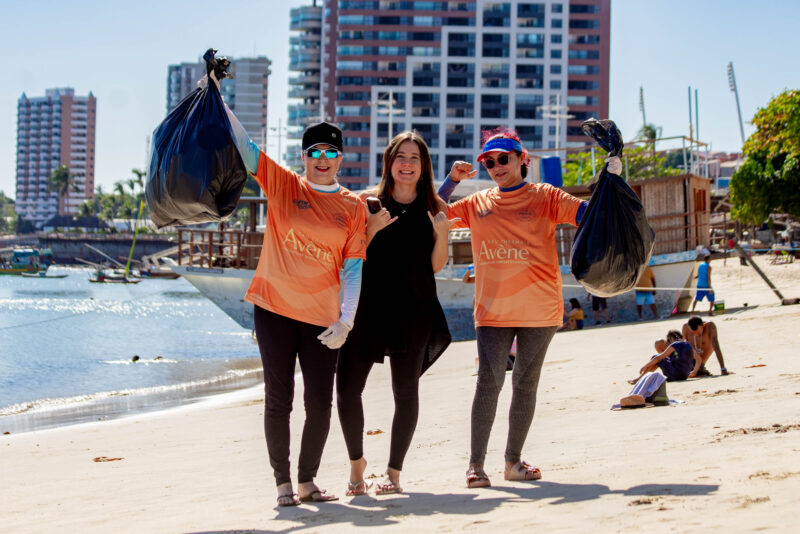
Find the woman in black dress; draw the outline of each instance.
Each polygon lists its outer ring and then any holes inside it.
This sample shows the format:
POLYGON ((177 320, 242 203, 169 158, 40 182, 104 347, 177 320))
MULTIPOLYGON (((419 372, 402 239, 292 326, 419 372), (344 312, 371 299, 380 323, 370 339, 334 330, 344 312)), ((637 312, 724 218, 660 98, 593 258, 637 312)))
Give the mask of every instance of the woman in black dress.
POLYGON ((351 463, 351 473, 347 495, 365 494, 369 488, 363 478, 367 463, 363 454, 364 415, 361 395, 373 363, 382 363, 385 355, 389 355, 395 407, 392 426, 390 455, 385 479, 377 486, 377 494, 397 493, 402 491, 399 480, 403 462, 411 442, 418 418, 418 379, 449 345, 451 338, 442 309, 437 297, 434 273, 440 271, 448 261, 448 233, 453 221, 447 220, 445 203, 434 193, 432 163, 426 143, 416 132, 406 131, 395 136, 384 151, 382 180, 375 189, 364 193, 361 197, 376 196, 384 207, 367 217, 367 260, 364 265, 360 299, 353 329, 339 355, 336 384, 338 411, 351 463))

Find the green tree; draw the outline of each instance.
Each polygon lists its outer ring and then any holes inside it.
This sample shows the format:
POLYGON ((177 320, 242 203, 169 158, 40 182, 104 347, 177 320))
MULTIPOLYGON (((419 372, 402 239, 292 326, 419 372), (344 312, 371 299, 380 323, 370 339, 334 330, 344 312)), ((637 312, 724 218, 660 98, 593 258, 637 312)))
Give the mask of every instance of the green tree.
POLYGON ((757 129, 748 139, 742 149, 747 161, 733 174, 730 184, 731 215, 746 224, 760 225, 773 213, 781 211, 800 218, 800 91, 792 90, 783 93, 772 99, 766 107, 758 110, 752 121, 757 129))
MULTIPOLYGON (((622 177, 630 181, 641 180, 656 177, 682 174, 682 169, 671 168, 666 165, 667 155, 652 152, 650 146, 634 146, 625 147, 622 158, 623 162, 622 177)), ((565 171, 563 177, 564 185, 568 186, 587 183, 593 178, 592 172, 591 152, 581 152, 569 155, 565 165, 565 171)), ((604 164, 605 154, 601 151, 595 150, 595 168, 598 173, 604 164)))

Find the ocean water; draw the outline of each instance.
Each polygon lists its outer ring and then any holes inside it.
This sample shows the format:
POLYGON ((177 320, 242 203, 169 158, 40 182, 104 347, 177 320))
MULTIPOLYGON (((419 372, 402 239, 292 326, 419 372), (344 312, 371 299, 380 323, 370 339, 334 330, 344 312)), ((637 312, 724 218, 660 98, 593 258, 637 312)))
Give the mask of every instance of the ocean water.
POLYGON ((215 393, 258 384, 261 380, 261 365, 255 339, 184 280, 146 279, 137 284, 95 284, 88 281, 91 269, 51 267, 50 274, 69 274, 64 279, 41 279, 0 275, 0 432, 20 432, 74 423, 101 420, 187 403, 215 393))

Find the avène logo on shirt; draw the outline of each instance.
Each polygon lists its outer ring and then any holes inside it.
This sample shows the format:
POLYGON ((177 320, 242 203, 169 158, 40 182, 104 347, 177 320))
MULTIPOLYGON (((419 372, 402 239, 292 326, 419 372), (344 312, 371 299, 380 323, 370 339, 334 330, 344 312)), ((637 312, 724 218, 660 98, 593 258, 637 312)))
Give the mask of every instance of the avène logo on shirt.
POLYGON ((305 236, 300 232, 296 232, 290 228, 283 241, 284 247, 290 251, 296 253, 313 258, 323 263, 333 263, 333 255, 327 250, 321 247, 305 236))
POLYGON ((527 262, 530 258, 530 252, 524 242, 516 241, 501 241, 491 240, 489 241, 482 241, 480 246, 479 259, 483 263, 487 262, 494 263, 527 262))
POLYGON ((296 207, 297 207, 302 210, 311 208, 310 204, 306 201, 301 199, 293 199, 292 201, 296 207))

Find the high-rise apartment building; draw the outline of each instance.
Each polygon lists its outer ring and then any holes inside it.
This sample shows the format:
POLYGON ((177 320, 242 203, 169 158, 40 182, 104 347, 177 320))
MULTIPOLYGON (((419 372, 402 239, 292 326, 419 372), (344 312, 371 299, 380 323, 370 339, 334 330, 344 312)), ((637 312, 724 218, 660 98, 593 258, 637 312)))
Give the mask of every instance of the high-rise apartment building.
POLYGON ((76 215, 83 201, 93 197, 94 183, 96 119, 96 99, 90 92, 88 96, 75 96, 73 88, 55 88, 46 90, 44 97, 29 98, 24 93, 18 100, 17 159, 16 186, 16 211, 18 216, 32 222, 39 228, 54 215, 76 215), (63 195, 49 190, 48 179, 59 164, 69 167, 70 180, 63 195))
MULTIPOLYGON (((250 137, 259 144, 263 144, 267 126, 268 80, 271 62, 267 57, 260 57, 232 59, 230 71, 233 77, 222 80, 220 91, 229 107, 233 110, 250 137)), ((197 87, 197 82, 205 75, 206 67, 204 62, 186 63, 168 66, 167 89, 167 114, 171 111, 182 99, 197 87)))
POLYGON ((474 160, 482 129, 505 125, 517 129, 528 149, 553 148, 587 142, 579 131, 580 121, 589 116, 606 117, 608 112, 608 73, 610 0, 463 1, 326 0, 322 15, 321 46, 317 53, 321 61, 321 107, 325 117, 340 124, 345 132, 346 159, 341 169, 341 182, 356 189, 377 181, 380 174, 382 152, 391 133, 413 128, 422 133, 430 147, 437 179, 443 177, 455 159, 474 160))
POLYGON ((287 131, 288 143, 284 159, 288 165, 295 168, 301 168, 300 154, 302 134, 307 125, 322 120, 320 83, 321 59, 322 5, 315 0, 312 5, 295 8, 290 11, 290 30, 294 33, 290 38, 290 57, 289 70, 296 74, 290 79, 289 99, 294 99, 295 103, 290 104, 288 110, 288 127, 287 131))

